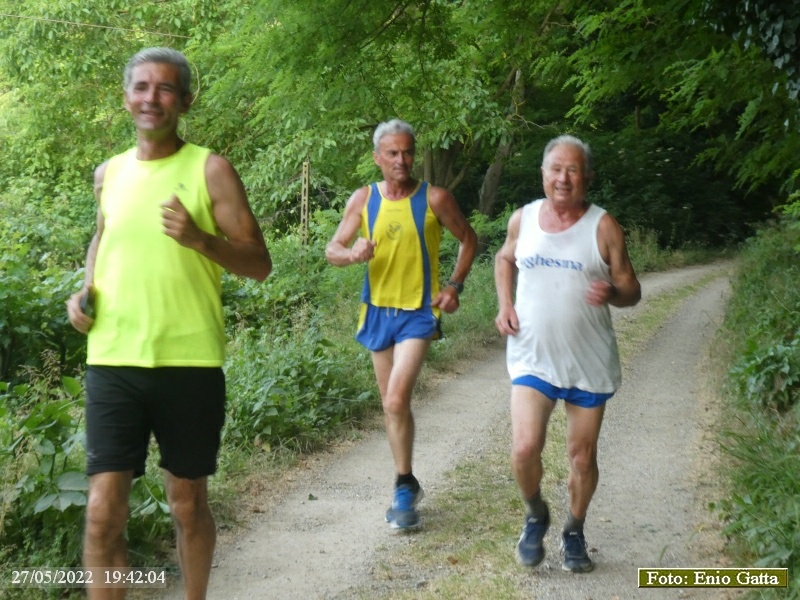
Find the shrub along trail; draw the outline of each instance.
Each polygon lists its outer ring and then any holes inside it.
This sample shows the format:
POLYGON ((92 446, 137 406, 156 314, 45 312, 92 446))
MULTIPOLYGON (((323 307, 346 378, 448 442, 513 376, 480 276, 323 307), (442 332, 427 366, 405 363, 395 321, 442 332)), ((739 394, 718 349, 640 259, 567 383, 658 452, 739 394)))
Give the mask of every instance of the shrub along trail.
MULTIPOLYGON (((625 367, 625 384, 609 405, 600 442, 601 481, 587 519, 586 534, 596 567, 593 573, 579 576, 561 571, 558 552, 559 534, 567 496, 563 483, 549 498, 555 522, 545 541, 548 554, 543 564, 533 571, 514 566, 520 597, 543 599, 596 599, 725 597, 721 590, 637 590, 637 567, 722 566, 717 535, 704 506, 710 492, 699 477, 708 467, 708 441, 703 432, 719 409, 707 389, 704 362, 716 329, 721 322, 729 285, 729 264, 716 264, 642 277, 644 299, 637 308, 615 311, 615 319, 629 319, 651 299, 714 274, 719 275, 685 300, 625 367)), ((365 598, 398 591, 423 594, 430 572, 387 583, 379 565, 388 556, 406 551, 426 530, 410 535, 392 533, 383 519, 390 497, 393 476, 389 448, 380 427, 341 452, 317 456, 293 475, 293 481, 280 500, 255 516, 244 529, 221 538, 212 574, 209 598, 242 599, 348 599, 371 590, 365 598)), ((448 493, 445 472, 488 449, 508 446, 508 380, 500 340, 483 357, 437 384, 415 403, 417 426, 415 472, 427 493, 420 510, 426 527, 435 527, 437 497, 448 493)), ((516 532, 522 516, 521 507, 508 517, 516 532)), ((158 597, 180 599, 180 590, 175 585, 158 597)), ((510 536, 504 550, 512 557, 516 538, 510 536)))

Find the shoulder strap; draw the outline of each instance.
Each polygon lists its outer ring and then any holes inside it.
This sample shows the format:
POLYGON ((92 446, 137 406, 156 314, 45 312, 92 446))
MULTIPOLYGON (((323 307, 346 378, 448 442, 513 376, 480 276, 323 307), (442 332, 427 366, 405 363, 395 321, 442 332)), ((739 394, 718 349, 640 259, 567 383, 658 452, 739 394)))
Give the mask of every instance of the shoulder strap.
POLYGON ((370 186, 370 190, 366 208, 367 212, 367 228, 369 240, 373 240, 374 225, 378 215, 382 198, 377 183, 372 183, 370 186))

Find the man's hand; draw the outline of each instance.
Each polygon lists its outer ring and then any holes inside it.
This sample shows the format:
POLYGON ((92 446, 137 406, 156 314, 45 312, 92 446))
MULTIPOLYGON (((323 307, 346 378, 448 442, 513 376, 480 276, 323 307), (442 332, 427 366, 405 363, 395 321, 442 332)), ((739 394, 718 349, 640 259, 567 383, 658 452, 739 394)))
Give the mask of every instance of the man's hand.
POLYGON ((163 230, 166 235, 174 239, 181 245, 188 248, 198 249, 202 243, 204 232, 199 229, 186 209, 174 193, 167 202, 161 203, 162 213, 162 220, 163 230))
POLYGON ((86 335, 93 325, 94 319, 86 315, 81 308, 81 299, 89 292, 89 288, 84 288, 70 296, 66 304, 69 320, 73 327, 78 331, 86 335))
POLYGON ((363 238, 359 237, 350 249, 350 262, 352 263, 367 262, 374 257, 374 251, 376 247, 376 242, 363 238))
POLYGON ((519 324, 517 315, 515 310, 512 306, 508 308, 501 308, 495 320, 496 329, 503 335, 516 335, 519 330, 519 324))
POLYGON ((613 283, 602 280, 596 280, 591 282, 586 294, 586 302, 593 306, 601 306, 610 302, 617 294, 617 290, 613 283))
POLYGON ((441 289, 440 291, 431 303, 431 306, 440 308, 444 313, 453 313, 460 307, 459 294, 453 286, 448 285, 441 289))

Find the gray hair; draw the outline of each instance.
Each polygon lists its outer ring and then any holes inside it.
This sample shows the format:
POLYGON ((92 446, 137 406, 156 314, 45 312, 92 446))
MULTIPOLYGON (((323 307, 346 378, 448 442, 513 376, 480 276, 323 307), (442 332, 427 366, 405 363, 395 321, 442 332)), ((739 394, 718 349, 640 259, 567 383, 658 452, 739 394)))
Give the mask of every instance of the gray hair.
POLYGON ((389 121, 380 123, 376 128, 373 137, 374 152, 378 152, 379 148, 379 143, 382 138, 387 135, 407 134, 410 135, 415 143, 415 135, 413 127, 408 123, 400 119, 393 119, 389 121))
POLYGON ((542 167, 545 167, 548 156, 557 145, 570 145, 576 147, 582 152, 584 160, 584 176, 588 177, 591 176, 593 167, 593 158, 591 149, 589 145, 573 135, 561 135, 549 141, 545 147, 543 155, 542 167))
POLYGON ((136 66, 147 63, 156 63, 173 65, 177 68, 179 75, 179 92, 182 98, 191 93, 191 68, 184 54, 174 49, 163 47, 153 47, 141 50, 129 60, 124 70, 123 83, 124 90, 128 90, 132 82, 132 72, 136 66))

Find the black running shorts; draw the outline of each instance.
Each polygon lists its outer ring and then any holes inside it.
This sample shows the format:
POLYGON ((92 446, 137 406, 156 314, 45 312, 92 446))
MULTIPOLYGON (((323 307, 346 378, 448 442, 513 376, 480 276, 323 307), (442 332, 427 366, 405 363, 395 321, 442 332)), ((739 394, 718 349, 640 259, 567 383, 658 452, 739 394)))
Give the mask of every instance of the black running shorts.
POLYGON ((151 431, 155 436, 160 452, 160 467, 181 478, 197 479, 214 473, 225 414, 225 378, 221 368, 188 367, 171 367, 149 368, 88 365, 86 376, 86 447, 88 476, 103 472, 133 471, 135 477, 143 475, 151 431))

